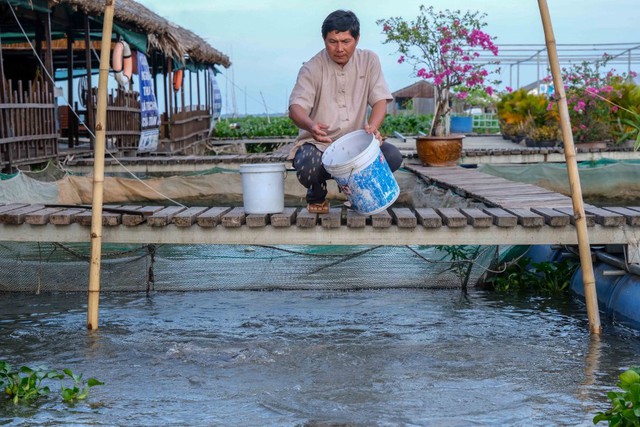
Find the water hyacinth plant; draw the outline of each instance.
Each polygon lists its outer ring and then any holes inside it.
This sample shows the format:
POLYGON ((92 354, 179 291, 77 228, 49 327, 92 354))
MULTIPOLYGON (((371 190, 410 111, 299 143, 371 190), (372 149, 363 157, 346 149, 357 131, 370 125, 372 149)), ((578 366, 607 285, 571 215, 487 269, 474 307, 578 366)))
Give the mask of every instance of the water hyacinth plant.
POLYGON ((22 366, 17 369, 5 361, 0 360, 0 398, 3 394, 15 404, 21 403, 30 404, 51 393, 50 383, 55 380, 60 381, 60 393, 64 402, 73 403, 86 398, 91 387, 104 384, 95 378, 84 380, 82 374, 75 374, 70 369, 66 368, 61 371, 44 367, 34 367, 22 366), (74 383, 70 386, 66 386, 62 381, 70 378, 74 383))
POLYGON ((607 410, 603 412, 598 412, 593 419, 594 425, 606 421, 609 426, 614 426, 623 427, 640 425, 640 368, 636 367, 632 367, 619 375, 620 382, 616 385, 623 391, 610 391, 607 395, 610 401, 611 407, 607 410))
MULTIPOLYGON (((377 24, 381 26, 386 39, 384 43, 397 43, 399 56, 398 63, 407 63, 413 66, 415 76, 426 80, 433 84, 435 95, 435 108, 429 136, 447 136, 446 119, 450 111, 449 99, 453 88, 460 87, 455 95, 464 100, 469 90, 481 88, 491 96, 495 82, 488 81, 489 73, 485 66, 498 63, 492 60, 481 62, 481 52, 489 53, 490 57, 498 55, 498 47, 493 43, 493 38, 482 30, 487 24, 483 21, 486 15, 479 12, 463 12, 456 10, 437 11, 432 7, 421 5, 419 14, 415 20, 411 21, 398 17, 377 20, 377 24)), ((496 69, 492 73, 500 72, 496 69)))

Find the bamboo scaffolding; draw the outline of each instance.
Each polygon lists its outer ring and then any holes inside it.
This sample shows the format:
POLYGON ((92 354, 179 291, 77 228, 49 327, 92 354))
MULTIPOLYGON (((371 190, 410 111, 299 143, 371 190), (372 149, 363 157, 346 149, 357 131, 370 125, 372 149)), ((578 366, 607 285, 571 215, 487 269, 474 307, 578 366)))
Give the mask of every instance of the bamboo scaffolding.
POLYGON ((569 181, 577 235, 580 261, 583 274, 583 283, 590 330, 591 334, 600 334, 602 330, 600 320, 593 268, 585 213, 583 204, 581 188, 576 158, 576 154, 570 122, 566 96, 562 79, 559 63, 556 43, 547 2, 546 0, 538 0, 548 54, 559 111, 566 163, 569 176, 569 181))
POLYGON ((110 66, 110 53, 113 19, 115 7, 115 0, 106 0, 105 5, 100 60, 97 105, 97 113, 95 129, 96 139, 95 143, 91 227, 91 250, 89 282, 87 329, 92 330, 98 329, 98 312, 100 288, 101 249, 102 239, 102 222, 104 174, 104 168, 107 116, 107 89, 110 66))

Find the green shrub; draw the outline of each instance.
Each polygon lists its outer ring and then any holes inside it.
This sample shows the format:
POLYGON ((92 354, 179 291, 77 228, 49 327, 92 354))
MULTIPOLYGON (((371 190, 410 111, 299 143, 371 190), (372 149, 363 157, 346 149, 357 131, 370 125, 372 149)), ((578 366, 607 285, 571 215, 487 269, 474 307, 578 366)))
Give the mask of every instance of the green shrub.
POLYGON ((619 375, 620 382, 616 385, 623 391, 610 391, 607 396, 612 406, 604 412, 598 412, 593 419, 593 423, 597 424, 602 421, 608 421, 609 426, 625 427, 632 426, 640 426, 640 368, 636 367, 632 368, 619 375))
POLYGON ((74 381, 70 388, 61 383, 61 391, 62 399, 66 402, 73 402, 85 399, 87 396, 90 388, 97 385, 102 385, 103 383, 94 378, 90 378, 85 382, 82 377, 82 374, 74 374, 69 368, 62 371, 48 369, 44 367, 31 368, 27 366, 23 366, 16 370, 9 364, 5 361, 0 360, 0 393, 3 392, 14 404, 23 403, 31 404, 40 398, 50 394, 51 390, 48 384, 49 380, 63 380, 68 377, 74 381))
POLYGON ((576 260, 566 258, 558 262, 547 262, 531 263, 530 258, 523 257, 510 264, 501 272, 493 275, 486 280, 493 288, 496 292, 503 293, 533 292, 548 295, 560 294, 568 291, 570 286, 571 279, 579 264, 576 260))
POLYGON ((403 135, 408 136, 418 135, 419 132, 428 133, 432 122, 432 115, 413 115, 387 115, 380 129, 380 132, 383 137, 393 136, 393 132, 398 132, 403 135))

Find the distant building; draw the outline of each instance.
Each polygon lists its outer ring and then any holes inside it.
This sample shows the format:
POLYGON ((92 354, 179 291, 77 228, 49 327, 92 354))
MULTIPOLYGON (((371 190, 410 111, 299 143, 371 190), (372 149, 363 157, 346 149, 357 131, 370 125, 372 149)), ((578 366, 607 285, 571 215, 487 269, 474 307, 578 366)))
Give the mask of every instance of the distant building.
POLYGON ((426 81, 422 80, 392 93, 393 101, 388 108, 388 113, 393 115, 402 114, 423 114, 421 115, 433 114, 435 106, 434 99, 434 86, 426 81))
POLYGON ((542 80, 538 80, 528 84, 528 85, 521 87, 524 89, 530 94, 536 94, 534 95, 542 94, 550 96, 553 94, 553 84, 548 83, 542 80))

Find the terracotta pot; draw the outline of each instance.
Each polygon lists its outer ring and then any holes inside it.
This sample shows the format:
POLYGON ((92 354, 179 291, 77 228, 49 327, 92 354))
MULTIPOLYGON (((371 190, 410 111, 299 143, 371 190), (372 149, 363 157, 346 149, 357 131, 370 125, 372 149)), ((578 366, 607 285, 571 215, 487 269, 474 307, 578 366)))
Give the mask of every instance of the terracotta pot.
POLYGON ((418 156, 422 163, 427 166, 455 166, 461 157, 462 151, 462 141, 465 135, 454 134, 441 137, 421 136, 417 137, 416 141, 416 145, 418 156))

